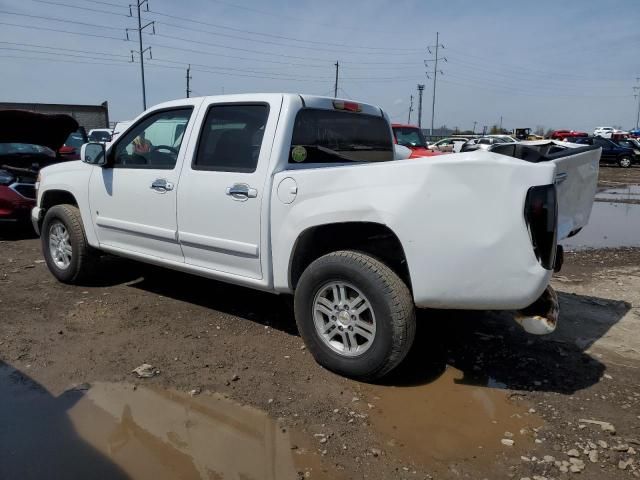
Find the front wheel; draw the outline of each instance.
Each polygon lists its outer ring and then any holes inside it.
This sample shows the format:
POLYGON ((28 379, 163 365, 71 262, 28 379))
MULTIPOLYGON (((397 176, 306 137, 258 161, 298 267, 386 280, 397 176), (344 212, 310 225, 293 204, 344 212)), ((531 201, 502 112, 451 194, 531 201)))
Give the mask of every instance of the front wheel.
POLYGON ((632 162, 631 158, 627 156, 622 156, 624 157, 620 157, 618 161, 619 166, 623 168, 627 168, 631 167, 632 163, 632 162))
POLYGON ((411 294, 404 282, 388 267, 376 259, 363 253, 352 251, 338 251, 326 255, 316 260, 303 272, 295 292, 294 305, 296 321, 299 331, 309 350, 319 364, 341 375, 364 380, 374 380, 380 378, 399 365, 409 351, 415 336, 415 310, 411 294))
POLYGON ((53 275, 60 281, 66 283, 80 283, 88 278, 92 272, 97 255, 88 244, 84 230, 80 213, 76 206, 64 204, 54 206, 47 211, 43 223, 41 238, 43 253, 47 266, 53 275))

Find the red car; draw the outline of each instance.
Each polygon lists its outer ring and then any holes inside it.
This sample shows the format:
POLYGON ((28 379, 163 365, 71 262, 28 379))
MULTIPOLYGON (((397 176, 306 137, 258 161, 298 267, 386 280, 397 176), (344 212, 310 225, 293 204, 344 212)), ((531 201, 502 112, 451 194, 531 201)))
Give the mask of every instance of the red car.
POLYGON ((395 143, 406 147, 412 150, 410 158, 414 158, 436 156, 444 154, 442 152, 432 151, 427 148, 426 141, 422 132, 417 126, 402 124, 392 124, 392 128, 394 136, 395 143))
POLYGON ((553 131, 549 138, 554 140, 558 140, 563 141, 568 138, 584 137, 588 137, 590 135, 586 132, 570 130, 557 130, 553 131))
POLYGON ((60 154, 59 150, 72 132, 78 131, 78 123, 69 115, 45 115, 27 111, 5 110, 0 112, 0 171, 0 223, 7 222, 29 221, 31 208, 35 205, 36 192, 35 185, 39 170, 46 166, 69 159, 60 154))

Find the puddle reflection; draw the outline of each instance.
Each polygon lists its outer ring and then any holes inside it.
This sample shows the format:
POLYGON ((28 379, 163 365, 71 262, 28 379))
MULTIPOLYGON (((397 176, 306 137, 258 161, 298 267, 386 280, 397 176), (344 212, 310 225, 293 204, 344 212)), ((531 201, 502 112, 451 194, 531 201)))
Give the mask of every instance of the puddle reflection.
POLYGON ((583 248, 608 248, 640 246, 640 204, 605 202, 594 202, 592 213, 588 225, 574 237, 562 240, 562 244, 572 250, 583 248))
MULTIPOLYGON (((319 465, 314 455, 291 448, 290 434, 264 412, 253 408, 240 406, 221 396, 204 394, 194 397, 178 392, 127 384, 95 383, 83 391, 73 390, 56 397, 14 370, 2 366, 0 370, 0 410, 4 419, 0 428, 0 478, 122 478, 159 480, 166 479, 272 479, 297 478, 299 471, 309 471, 309 465, 319 465)), ((320 468, 313 468, 313 478, 322 478, 320 468)))

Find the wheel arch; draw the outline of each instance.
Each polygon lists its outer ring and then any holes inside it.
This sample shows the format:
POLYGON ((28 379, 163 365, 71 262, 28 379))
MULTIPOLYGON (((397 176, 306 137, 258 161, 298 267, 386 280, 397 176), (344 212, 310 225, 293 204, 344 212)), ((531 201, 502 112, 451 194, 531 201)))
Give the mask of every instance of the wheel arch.
POLYGON ((391 268, 406 284, 411 291, 411 279, 404 248, 399 238, 391 228, 384 224, 373 222, 352 221, 347 222, 330 223, 311 226, 301 232, 297 237, 291 252, 288 267, 288 279, 290 287, 294 290, 304 270, 316 259, 329 253, 340 250, 354 250, 369 254, 391 268))

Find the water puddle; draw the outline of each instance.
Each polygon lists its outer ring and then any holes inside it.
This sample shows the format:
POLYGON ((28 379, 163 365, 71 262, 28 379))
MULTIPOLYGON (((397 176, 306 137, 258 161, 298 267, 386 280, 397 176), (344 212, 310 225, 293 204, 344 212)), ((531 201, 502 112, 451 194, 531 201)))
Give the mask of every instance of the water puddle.
POLYGON ((628 185, 615 188, 611 188, 598 192, 595 197, 598 201, 608 201, 606 200, 615 201, 636 202, 640 203, 640 185, 628 185))
POLYGON ((322 474, 319 457, 300 449, 292 450, 291 435, 263 411, 238 405, 221 396, 203 394, 193 397, 180 392, 120 383, 97 383, 55 396, 20 373, 8 367, 0 367, 0 478, 84 478, 168 480, 172 479, 245 480, 299 478, 298 472, 310 472, 312 478, 333 478, 322 474))
POLYGON ((438 379, 425 385, 405 387, 374 387, 375 411, 370 417, 374 426, 387 440, 386 448, 411 461, 424 464, 445 466, 466 461, 473 461, 476 468, 482 469, 483 460, 488 471, 495 455, 504 452, 520 452, 534 444, 533 428, 541 426, 543 421, 509 399, 507 391, 463 383, 464 373, 449 366, 438 379), (506 438, 515 441, 512 447, 504 446, 500 441, 506 438))
POLYGON ((585 228, 575 236, 561 241, 564 246, 572 250, 583 248, 608 248, 640 246, 640 204, 605 202, 595 202, 589 222, 585 228))

